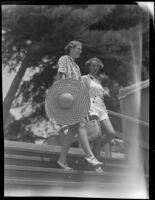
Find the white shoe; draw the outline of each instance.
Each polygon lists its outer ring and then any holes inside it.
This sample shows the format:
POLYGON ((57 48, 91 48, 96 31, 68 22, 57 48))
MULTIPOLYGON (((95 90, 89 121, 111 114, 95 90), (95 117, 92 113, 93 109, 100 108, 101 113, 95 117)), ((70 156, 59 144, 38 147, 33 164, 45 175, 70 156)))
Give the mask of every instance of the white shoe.
POLYGON ((103 165, 103 163, 99 161, 93 156, 89 157, 85 157, 85 158, 87 161, 89 163, 93 166, 99 166, 103 165))
POLYGON ((102 168, 101 167, 97 167, 95 171, 99 173, 103 173, 104 172, 102 168))
POLYGON ((66 164, 64 164, 59 161, 56 163, 58 163, 60 167, 66 170, 72 170, 72 168, 71 168, 66 164))

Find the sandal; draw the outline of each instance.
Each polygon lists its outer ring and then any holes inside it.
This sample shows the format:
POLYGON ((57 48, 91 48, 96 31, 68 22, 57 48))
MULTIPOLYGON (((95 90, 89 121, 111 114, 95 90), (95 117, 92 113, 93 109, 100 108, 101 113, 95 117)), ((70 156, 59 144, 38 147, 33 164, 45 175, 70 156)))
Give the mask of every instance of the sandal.
POLYGON ((57 162, 62 169, 68 170, 72 170, 72 168, 71 168, 66 164, 64 164, 60 161, 57 162))

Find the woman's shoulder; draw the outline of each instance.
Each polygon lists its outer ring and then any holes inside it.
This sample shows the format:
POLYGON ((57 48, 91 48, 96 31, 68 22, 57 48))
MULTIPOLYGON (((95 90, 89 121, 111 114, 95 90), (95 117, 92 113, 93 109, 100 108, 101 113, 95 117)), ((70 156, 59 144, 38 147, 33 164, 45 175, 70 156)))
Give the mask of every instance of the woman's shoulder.
POLYGON ((65 60, 69 60, 69 59, 68 55, 64 55, 60 57, 59 60, 60 61, 65 60))
POLYGON ((58 66, 60 67, 64 67, 68 64, 69 60, 68 56, 66 55, 64 55, 60 57, 58 61, 58 66))

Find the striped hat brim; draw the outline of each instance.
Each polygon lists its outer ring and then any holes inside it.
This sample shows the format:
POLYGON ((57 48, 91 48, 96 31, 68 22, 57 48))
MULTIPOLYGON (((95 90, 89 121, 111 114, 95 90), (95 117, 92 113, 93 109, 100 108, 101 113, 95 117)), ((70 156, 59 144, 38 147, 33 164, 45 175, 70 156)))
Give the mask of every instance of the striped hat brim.
POLYGON ((49 90, 45 99, 45 109, 48 117, 55 120, 59 125, 71 125, 75 124, 79 122, 87 115, 90 108, 90 98, 88 90, 86 88, 81 81, 69 78, 65 79, 62 79, 57 81, 53 84, 49 90))

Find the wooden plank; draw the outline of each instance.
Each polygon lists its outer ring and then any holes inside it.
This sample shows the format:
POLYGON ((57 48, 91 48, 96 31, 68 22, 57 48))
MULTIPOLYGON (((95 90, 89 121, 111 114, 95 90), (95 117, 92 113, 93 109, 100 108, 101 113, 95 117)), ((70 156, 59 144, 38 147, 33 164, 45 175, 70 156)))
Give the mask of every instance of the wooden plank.
MULTIPOLYGON (((24 177, 16 178, 18 177, 10 177, 12 178, 7 177, 6 176, 4 184, 5 183, 6 184, 12 184, 19 185, 17 184, 28 185, 35 185, 37 186, 42 185, 42 186, 44 185, 56 187, 57 186, 71 187, 74 186, 82 188, 87 185, 87 187, 90 187, 92 184, 90 182, 82 181, 84 182, 79 182, 70 180, 66 180, 60 179, 61 180, 53 179, 53 180, 34 178, 36 179, 32 179, 24 177)), ((96 183, 94 184, 98 187, 110 186, 110 187, 115 185, 116 187, 116 183, 96 183)))
MULTIPOLYGON (((5 186, 4 195, 5 197, 9 196, 14 197, 12 196, 19 197, 24 196, 24 197, 28 196, 29 197, 37 197, 37 196, 41 197, 45 196, 46 197, 62 197, 62 198, 66 197, 70 197, 95 198, 99 198, 103 199, 103 198, 107 199, 111 198, 118 199, 126 199, 128 193, 128 198, 135 199, 135 195, 136 191, 132 189, 131 185, 127 184, 116 184, 112 183, 108 184, 102 184, 102 186, 95 185, 91 184, 86 185, 82 184, 81 185, 76 183, 71 184, 71 183, 64 185, 64 183, 56 183, 55 187, 54 184, 49 186, 45 185, 40 185, 18 184, 14 184, 14 182, 11 183, 13 184, 8 184, 5 186)), ((149 194, 149 188, 147 184, 147 191, 149 194)), ((143 196, 142 194, 142 199, 145 198, 144 194, 143 196)))
MULTIPOLYGON (((58 168, 57 162, 58 158, 53 155, 49 158, 48 156, 47 158, 45 153, 45 157, 37 156, 39 155, 35 156, 30 152, 29 151, 29 156, 21 155, 5 154, 5 164, 13 164, 24 165, 22 164, 28 165, 32 165, 36 166, 38 165, 47 167, 51 167, 58 168)), ((68 164, 73 168, 79 170, 86 170, 93 171, 96 169, 90 165, 82 158, 77 156, 75 157, 71 157, 69 156, 68 160, 68 164)), ((109 164, 118 165, 125 165, 125 160, 120 158, 106 158, 102 159, 106 165, 106 171, 109 170, 110 172, 109 164)), ((113 166, 112 168, 114 168, 113 166)))
MULTIPOLYGON (((55 154, 53 153, 57 154, 60 153, 61 149, 61 146, 52 145, 38 144, 29 143, 23 142, 9 141, 5 140, 4 143, 4 150, 7 149, 13 149, 26 151, 39 152, 43 153, 44 151, 47 154, 52 154, 50 153, 55 154)), ((69 150, 69 154, 72 155, 76 155, 81 156, 79 155, 83 156, 84 154, 83 150, 78 148, 70 148, 69 150)))
MULTIPOLYGON (((95 183, 95 184, 91 182, 80 182, 61 180, 51 180, 53 181, 45 180, 38 179, 30 180, 23 177, 21 178, 7 178, 5 181, 5 191, 4 189, 5 196, 48 196, 75 197, 87 197, 93 198, 91 197, 100 198, 126 198, 126 194, 129 193, 130 190, 132 186, 127 183, 126 184, 116 183, 95 183), (27 192, 22 192, 25 191, 27 192)), ((147 186, 147 191, 148 189, 148 184, 147 186)), ((133 198, 132 196, 131 194, 131 198, 133 198)))
MULTIPOLYGON (((32 161, 35 163, 36 161, 39 165, 39 163, 50 163, 51 161, 51 159, 49 158, 43 157, 45 158, 39 157, 30 156, 18 155, 4 154, 4 158, 5 160, 4 164, 10 163, 9 162, 9 160, 11 165, 12 163, 10 162, 14 160, 16 161, 21 160, 25 160, 25 162, 32 161), (7 160, 7 163, 6 162, 7 160)), ((118 166, 122 167, 120 166, 125 167, 127 164, 125 162, 121 162, 121 160, 119 159, 106 159, 105 165, 108 166, 112 165, 113 166, 118 166)), ((83 158, 82 160, 79 161, 81 161, 80 164, 85 164, 85 162, 81 162, 85 160, 83 158)), ((76 164, 77 164, 77 162, 73 162, 76 164)))
MULTIPOLYGON (((60 154, 61 148, 60 146, 50 145, 41 144, 37 144, 21 142, 11 141, 6 141, 5 139, 4 144, 4 149, 5 153, 9 154, 13 154, 28 155, 44 157, 49 157, 53 158, 58 159, 58 155, 60 154)), ((70 148, 68 154, 69 158, 74 157, 75 158, 79 157, 83 158, 84 156, 84 152, 82 149, 78 148, 70 148)), ((124 159, 124 154, 114 153, 112 151, 112 156, 113 158, 118 157, 116 158, 124 159)), ((101 150, 99 160, 107 159, 106 158, 105 152, 102 152, 101 150)))
MULTIPOLYGON (((34 157, 30 156, 16 155, 5 154, 4 156, 5 160, 5 165, 10 165, 27 166, 39 167, 52 168, 59 168, 56 161, 52 162, 51 162, 50 158, 43 158, 43 159, 40 157, 34 157)), ((125 163, 106 162, 106 163, 103 168, 104 168, 104 171, 115 171, 127 170, 131 170, 131 167, 125 163)), ((69 165, 73 167, 74 169, 78 169, 83 170, 81 169, 93 170, 94 172, 94 168, 85 166, 86 165, 83 159, 80 163, 79 159, 77 163, 75 159, 73 163, 70 162, 69 165)))
MULTIPOLYGON (((123 178, 129 178, 127 177, 131 175, 129 173, 123 170, 124 171, 118 172, 107 172, 99 173, 95 171, 87 171, 71 170, 69 171, 61 169, 48 168, 25 166, 5 165, 5 176, 10 177, 28 177, 33 179, 34 178, 39 178, 51 180, 52 179, 63 179, 61 178, 68 180, 85 181, 104 182, 116 182, 119 180, 123 178)), ((135 175, 138 173, 141 173, 136 171, 135 174, 135 175)), ((148 175, 145 176, 148 178, 148 175)))

